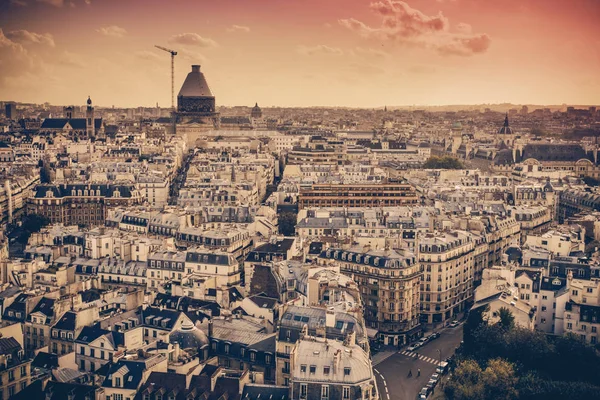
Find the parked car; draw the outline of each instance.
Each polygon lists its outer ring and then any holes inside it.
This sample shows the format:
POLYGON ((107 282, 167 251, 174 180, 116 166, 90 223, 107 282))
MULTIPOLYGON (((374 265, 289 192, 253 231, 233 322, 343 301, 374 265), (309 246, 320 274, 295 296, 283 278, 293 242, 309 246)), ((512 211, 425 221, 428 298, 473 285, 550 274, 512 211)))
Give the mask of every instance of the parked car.
POLYGON ((438 365, 435 372, 441 375, 441 374, 445 374, 448 370, 449 366, 448 362, 441 361, 438 365))
POLYGON ((426 399, 429 394, 431 390, 431 389, 427 387, 423 387, 419 393, 419 399, 426 399))
POLYGON ((438 338, 442 335, 438 332, 436 332, 432 333, 429 337, 429 340, 433 340, 438 338))
POLYGON ((448 325, 451 327, 457 327, 459 324, 459 322, 455 320, 453 321, 448 325))
POLYGON ((431 388, 433 390, 434 386, 435 387, 437 383, 438 382, 432 379, 431 378, 428 382, 427 387, 431 388))
POLYGON ((422 346, 428 342, 430 337, 426 336, 421 338, 420 339, 418 342, 420 345, 421 346, 422 346))
POLYGON ((417 342, 407 347, 407 351, 412 352, 416 351, 419 347, 421 347, 420 343, 417 342))
POLYGON ((440 376, 438 373, 434 373, 433 375, 432 373, 431 380, 432 380, 436 382, 437 384, 438 380, 439 382, 440 376))

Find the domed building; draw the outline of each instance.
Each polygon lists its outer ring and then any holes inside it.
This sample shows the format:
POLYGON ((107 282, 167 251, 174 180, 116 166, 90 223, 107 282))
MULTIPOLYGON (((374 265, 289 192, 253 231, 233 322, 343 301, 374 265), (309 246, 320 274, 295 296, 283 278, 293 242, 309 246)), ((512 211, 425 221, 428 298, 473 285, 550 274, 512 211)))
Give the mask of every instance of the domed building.
MULTIPOLYGON (((209 340, 204 332, 196 327, 191 321, 188 320, 183 322, 180 328, 172 332, 169 336, 169 343, 173 344, 177 343, 182 350, 193 350, 198 352, 202 359, 206 359, 202 355, 208 351, 209 340)), ((203 355, 207 357, 207 354, 203 355)))
POLYGON ((258 119, 262 118, 262 110, 258 105, 257 102, 253 108, 252 107, 251 114, 251 118, 258 119))
POLYGON ((499 129, 497 133, 500 135, 511 135, 514 133, 511 127, 509 126, 508 113, 507 113, 505 117, 505 120, 503 126, 500 128, 499 129))
POLYGON ((177 135, 186 136, 188 146, 194 147, 196 141, 203 133, 213 129, 218 129, 220 120, 219 115, 216 111, 216 102, 215 97, 210 89, 205 76, 201 71, 200 65, 192 65, 192 70, 188 74, 181 88, 177 97, 177 111, 173 113, 176 123, 175 127, 177 135))

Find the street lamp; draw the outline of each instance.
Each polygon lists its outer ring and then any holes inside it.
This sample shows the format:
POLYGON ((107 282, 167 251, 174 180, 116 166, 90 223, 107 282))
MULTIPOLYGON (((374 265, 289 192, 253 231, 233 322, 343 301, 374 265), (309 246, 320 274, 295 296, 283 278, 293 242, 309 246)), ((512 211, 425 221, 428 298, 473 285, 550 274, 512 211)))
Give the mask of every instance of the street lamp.
POLYGON ((437 351, 439 354, 439 365, 437 366, 441 367, 442 357, 442 353, 441 349, 438 348, 437 351))

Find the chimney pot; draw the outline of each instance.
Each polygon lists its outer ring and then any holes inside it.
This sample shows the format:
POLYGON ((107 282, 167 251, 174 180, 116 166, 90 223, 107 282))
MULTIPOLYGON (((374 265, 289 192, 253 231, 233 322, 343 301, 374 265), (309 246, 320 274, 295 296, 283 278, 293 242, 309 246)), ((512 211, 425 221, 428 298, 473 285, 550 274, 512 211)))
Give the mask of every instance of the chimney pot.
POLYGON ((200 67, 202 66, 198 65, 192 65, 192 72, 200 72, 200 67))

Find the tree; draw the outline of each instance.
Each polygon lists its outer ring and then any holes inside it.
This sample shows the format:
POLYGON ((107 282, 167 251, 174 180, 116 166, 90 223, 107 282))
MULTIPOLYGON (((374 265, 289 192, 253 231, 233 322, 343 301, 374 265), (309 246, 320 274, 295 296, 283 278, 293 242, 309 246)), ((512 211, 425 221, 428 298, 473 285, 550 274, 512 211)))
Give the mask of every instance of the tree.
POLYGON ((444 391, 447 397, 452 400, 485 400, 485 388, 482 378, 483 372, 478 363, 472 360, 467 360, 459 363, 454 372, 453 379, 449 382, 444 391))
POLYGON ((500 321, 497 323, 505 330, 511 330, 515 325, 515 319, 512 313, 509 309, 505 307, 501 307, 498 312, 500 321))
POLYGON ((502 359, 494 359, 489 361, 487 368, 482 372, 482 381, 484 386, 485 396, 486 399, 506 400, 512 400, 518 398, 518 393, 516 386, 518 382, 518 378, 516 377, 514 365, 502 359))
POLYGON ((447 156, 440 157, 432 156, 426 161, 423 167, 425 169, 464 169, 464 165, 457 159, 453 157, 447 156))
POLYGON ((279 225, 279 233, 288 236, 295 236, 295 228, 297 221, 297 214, 292 212, 284 212, 279 215, 278 219, 279 225))

